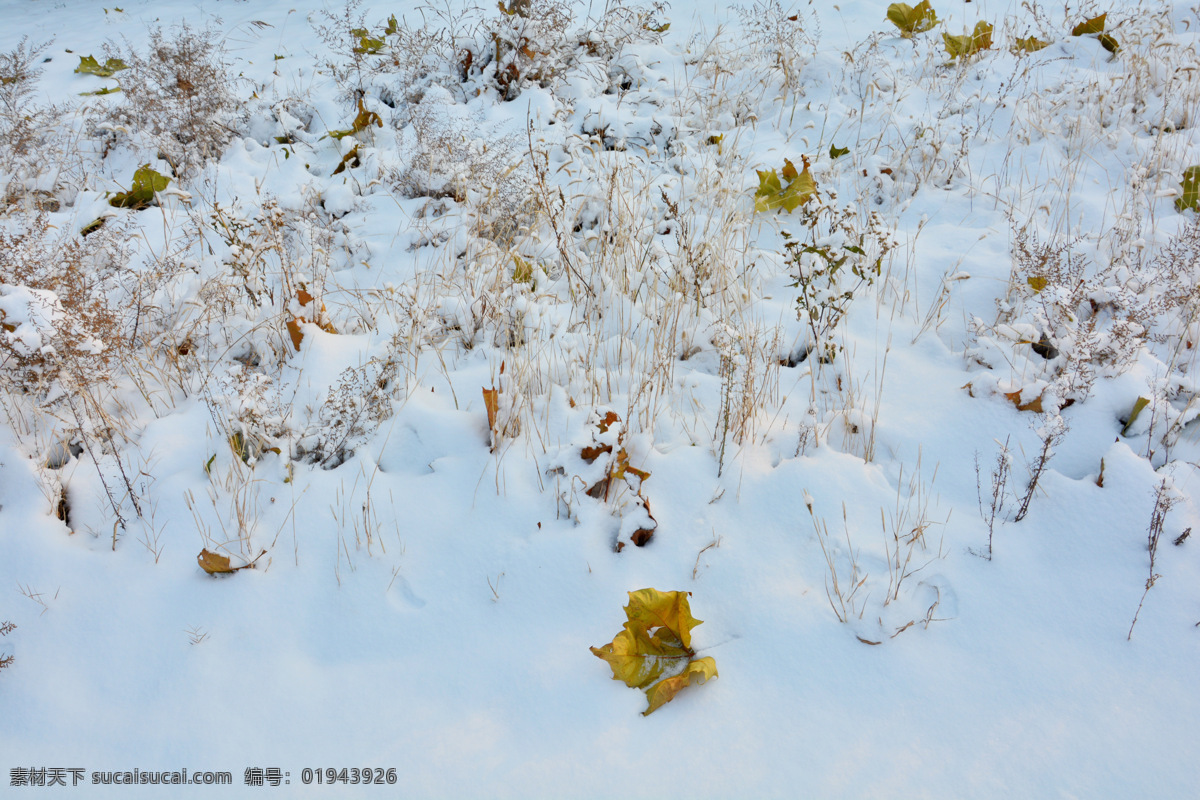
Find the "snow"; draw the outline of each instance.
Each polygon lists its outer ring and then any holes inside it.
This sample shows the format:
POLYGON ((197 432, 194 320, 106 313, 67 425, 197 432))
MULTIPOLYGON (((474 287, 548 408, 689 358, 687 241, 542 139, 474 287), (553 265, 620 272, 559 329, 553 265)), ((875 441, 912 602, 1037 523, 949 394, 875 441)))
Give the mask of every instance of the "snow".
POLYGON ((1200 526, 1196 368, 1200 235, 1196 211, 1176 208, 1184 169, 1199 162, 1196 12, 1167 1, 1111 9, 1106 28, 1122 45, 1115 55, 1069 29, 1098 10, 1011 2, 933 3, 942 24, 909 40, 897 36, 881 0, 730 8, 682 0, 643 18, 578 7, 561 31, 539 20, 514 64, 542 79, 498 77, 489 31, 525 23, 486 7, 351 6, 307 0, 290 3, 9 1, 0 52, 53 39, 32 64, 38 147, 23 154, 0 142, 6 198, 0 224, 0 608, 0 664, 0 782, 14 787, 18 770, 83 767, 82 797, 128 797, 91 773, 136 770, 230 771, 233 786, 175 792, 255 796, 246 769, 281 768, 296 797, 1191 797, 1199 784, 1196 669, 1200 648, 1200 526), (219 151, 190 144, 179 162, 137 114, 137 87, 95 98, 79 94, 123 81, 73 73, 78 57, 145 49, 154 25, 215 31, 236 105, 222 112, 219 151), (715 657, 720 675, 643 718, 646 701, 589 652, 619 631, 630 590, 690 591, 698 655, 715 657), (781 168, 809 164, 819 193, 792 214, 753 212, 759 171, 781 168), (375 36, 394 12, 409 34, 455 31, 356 60, 348 30, 360 15, 375 36), (173 180, 148 209, 116 209, 107 203, 144 163, 173 180), (941 39, 982 20, 996 24, 993 50, 949 64, 941 39), (395 768, 395 786, 304 784, 303 769, 395 768), (828 302, 847 290, 848 310, 829 337, 796 310, 802 292, 828 302), (1012 469, 989 537, 992 472, 1005 446, 1012 469), (254 567, 208 576, 195 560, 203 548, 254 567), (338 139, 358 114, 356 89, 382 123, 338 139), (1010 52, 1015 36, 1052 40, 1036 54, 1010 52), (829 285, 810 276, 841 255, 846 268, 829 285), (804 285, 783 233, 803 243, 804 285), (89 282, 55 282, 61 269, 83 270, 89 282))

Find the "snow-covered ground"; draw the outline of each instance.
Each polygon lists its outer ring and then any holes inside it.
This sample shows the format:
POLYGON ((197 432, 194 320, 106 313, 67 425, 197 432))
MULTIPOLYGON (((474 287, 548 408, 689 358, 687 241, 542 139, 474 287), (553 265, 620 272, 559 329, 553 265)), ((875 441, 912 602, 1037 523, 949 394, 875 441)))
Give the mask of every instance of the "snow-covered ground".
POLYGON ((883 2, 570 6, 554 0, 487 7, 298 3, 5 0, 0 46, 0 572, 0 785, 15 798, 60 774, 79 796, 546 797, 1194 797, 1200 782, 1200 540, 1197 354, 1200 350, 1200 167, 1200 16, 1181 2, 1118 6, 941 1, 904 37, 883 2), (621 632, 630 591, 690 592, 695 658, 712 657, 720 674, 654 711, 590 652, 621 632), (229 772, 232 786, 180 789, 93 784, 132 771, 229 772))

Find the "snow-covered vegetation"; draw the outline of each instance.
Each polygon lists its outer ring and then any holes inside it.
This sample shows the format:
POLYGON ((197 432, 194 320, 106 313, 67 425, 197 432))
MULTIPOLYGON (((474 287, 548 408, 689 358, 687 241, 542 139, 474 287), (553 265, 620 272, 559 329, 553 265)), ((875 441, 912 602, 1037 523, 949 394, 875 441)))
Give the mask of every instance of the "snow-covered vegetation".
POLYGON ((89 774, 128 770, 230 771, 235 793, 262 793, 247 770, 281 768, 294 796, 517 797, 1189 797, 1199 783, 1200 648, 1200 421, 1200 10, 1160 0, 1126 4, 799 2, 755 0, 730 8, 693 2, 514 0, 490 6, 301 2, 11 2, 0 38, 0 764, 12 786, 42 768, 85 768, 89 795, 127 796, 89 774), (393 770, 394 786, 326 785, 343 768, 393 770))

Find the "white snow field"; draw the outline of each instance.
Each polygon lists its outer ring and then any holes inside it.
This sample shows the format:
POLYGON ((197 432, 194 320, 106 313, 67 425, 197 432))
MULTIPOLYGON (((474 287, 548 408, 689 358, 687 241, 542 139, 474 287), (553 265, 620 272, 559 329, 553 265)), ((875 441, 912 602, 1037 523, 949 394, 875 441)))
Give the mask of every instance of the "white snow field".
POLYGON ((1183 3, 951 2, 890 10, 884 1, 649 4, 519 0, 488 6, 340 3, 6 0, 0 4, 0 778, 4 797, 729 798, 1191 798, 1200 789, 1200 465, 1200 13, 1183 3), (690 630, 673 617, 638 623, 642 599, 656 596, 704 621, 690 630), (717 672, 645 716, 650 695, 712 662, 717 672))

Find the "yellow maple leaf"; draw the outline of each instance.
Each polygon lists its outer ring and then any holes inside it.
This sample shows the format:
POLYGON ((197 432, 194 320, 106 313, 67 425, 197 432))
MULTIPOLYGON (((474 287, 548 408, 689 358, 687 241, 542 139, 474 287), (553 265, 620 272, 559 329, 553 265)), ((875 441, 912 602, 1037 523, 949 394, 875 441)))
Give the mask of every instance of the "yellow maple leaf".
POLYGON ((703 683, 712 678, 718 677, 715 661, 711 656, 690 662, 684 671, 677 675, 664 679, 647 689, 647 695, 649 702, 649 706, 646 711, 642 712, 644 716, 648 715, 658 708, 674 699, 675 695, 684 688, 699 683, 703 683))
POLYGON ((679 691, 688 686, 717 676, 715 660, 710 657, 696 660, 691 644, 691 629, 702 622, 691 615, 687 592, 662 592, 651 588, 628 593, 630 600, 625 609, 628 621, 610 644, 591 648, 592 653, 608 663, 613 673, 613 679, 623 681, 628 687, 645 689, 650 706, 643 714, 647 715, 671 700, 679 691))

